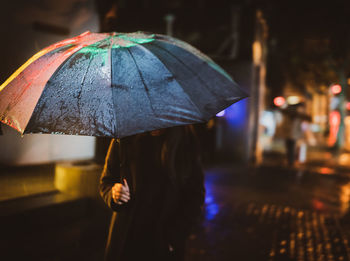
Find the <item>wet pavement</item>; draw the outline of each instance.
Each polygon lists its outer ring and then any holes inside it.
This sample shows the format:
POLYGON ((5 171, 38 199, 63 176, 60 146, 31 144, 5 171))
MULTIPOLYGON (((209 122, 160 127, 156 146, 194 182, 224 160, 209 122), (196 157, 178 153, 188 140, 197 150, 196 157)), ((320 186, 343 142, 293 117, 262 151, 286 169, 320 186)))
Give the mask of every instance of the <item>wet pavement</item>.
MULTIPOLYGON (((286 168, 280 155, 276 155, 260 167, 246 166, 207 167, 205 176, 206 188, 205 210, 200 224, 194 231, 189 240, 186 261, 240 260, 245 261, 275 261, 284 260, 311 261, 350 260, 349 242, 350 238, 350 214, 349 210, 350 190, 350 168, 338 165, 335 158, 332 164, 324 158, 329 154, 320 154, 306 163, 293 168, 286 168)), ((28 253, 24 250, 24 245, 29 249, 36 249, 40 238, 52 246, 51 252, 47 251, 52 258, 27 256, 26 260, 80 260, 93 261, 102 260, 104 246, 109 219, 109 213, 95 216, 105 208, 90 205, 86 202, 82 204, 80 199, 46 207, 36 211, 28 211, 27 216, 38 213, 31 218, 37 223, 26 228, 33 234, 39 234, 35 237, 23 239, 23 244, 15 244, 18 253, 28 253), (48 226, 47 233, 38 232, 37 228, 42 225, 40 220, 53 220, 48 226), (50 226, 58 220, 62 223, 56 230, 50 226), (72 207, 77 210, 67 218, 67 213, 72 213, 72 207), (41 219, 36 221, 40 213, 41 219)), ((18 195, 22 197, 55 190, 53 186, 53 166, 45 166, 41 168, 9 169, 2 172, 0 188, 4 188, 2 198, 10 199, 18 195), (6 176, 11 177, 7 181, 6 176)), ((18 236, 23 237, 23 232, 10 230, 16 243, 18 236)), ((18 215, 18 220, 22 220, 22 215, 18 215)), ((49 194, 45 197, 50 197, 55 195, 49 194)), ((16 210, 20 206, 16 203, 16 210)), ((38 200, 43 201, 42 196, 38 200)))
POLYGON ((216 168, 207 169, 206 176, 206 187, 207 191, 205 213, 202 224, 196 230, 189 241, 189 250, 186 260, 269 260, 273 261, 284 260, 320 260, 350 260, 350 251, 349 247, 350 231, 349 199, 350 195, 350 178, 345 175, 321 175, 311 169, 291 169, 275 166, 263 166, 258 168, 240 167, 216 168))

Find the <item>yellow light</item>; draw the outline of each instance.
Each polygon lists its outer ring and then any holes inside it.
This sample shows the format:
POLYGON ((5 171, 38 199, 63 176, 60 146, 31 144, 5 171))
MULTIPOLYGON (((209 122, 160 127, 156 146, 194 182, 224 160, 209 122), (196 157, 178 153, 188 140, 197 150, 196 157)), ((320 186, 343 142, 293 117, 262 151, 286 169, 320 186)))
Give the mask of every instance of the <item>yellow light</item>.
POLYGON ((260 64, 260 63, 262 59, 262 47, 260 42, 256 41, 253 44, 253 58, 254 64, 260 64))
POLYGON ((288 104, 293 105, 300 103, 301 100, 299 96, 291 96, 287 97, 287 102, 288 104))
POLYGON ((344 153, 340 155, 338 161, 339 165, 346 166, 348 166, 350 162, 350 154, 348 153, 344 153))

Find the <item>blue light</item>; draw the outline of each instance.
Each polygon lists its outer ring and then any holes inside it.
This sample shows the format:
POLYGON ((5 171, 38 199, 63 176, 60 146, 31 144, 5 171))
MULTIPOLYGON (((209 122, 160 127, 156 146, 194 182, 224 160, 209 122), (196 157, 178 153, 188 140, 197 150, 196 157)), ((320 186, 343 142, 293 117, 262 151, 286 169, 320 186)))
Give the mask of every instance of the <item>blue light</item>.
POLYGON ((248 118, 247 113, 247 99, 244 99, 234 104, 227 108, 226 107, 225 117, 230 126, 235 127, 243 127, 245 122, 247 122, 248 118))
POLYGON ((219 206, 216 204, 209 204, 208 206, 207 204, 206 211, 206 219, 210 221, 211 220, 213 220, 219 211, 219 206))
POLYGON ((212 194, 210 189, 207 188, 206 191, 205 203, 206 205, 205 212, 205 216, 208 221, 213 220, 218 213, 219 211, 219 205, 216 203, 214 198, 212 194))
POLYGON ((205 202, 206 204, 210 204, 214 202, 214 200, 212 196, 210 196, 207 194, 205 198, 205 202))
POLYGON ((225 114, 225 110, 223 110, 215 115, 218 117, 223 117, 225 114))

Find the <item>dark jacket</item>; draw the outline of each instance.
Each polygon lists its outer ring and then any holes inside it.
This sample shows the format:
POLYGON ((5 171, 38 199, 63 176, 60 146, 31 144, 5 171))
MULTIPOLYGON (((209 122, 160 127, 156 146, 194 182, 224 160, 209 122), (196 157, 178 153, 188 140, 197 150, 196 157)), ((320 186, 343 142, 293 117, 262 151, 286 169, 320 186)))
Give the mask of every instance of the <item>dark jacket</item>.
POLYGON ((139 135, 124 139, 119 142, 112 140, 107 156, 100 184, 100 192, 105 202, 113 211, 106 251, 106 260, 160 260, 182 260, 184 253, 185 241, 190 232, 191 228, 197 221, 203 205, 204 197, 203 174, 192 133, 186 127, 175 132, 178 141, 174 142, 166 135, 155 137, 148 135, 139 135), (127 181, 130 189, 131 201, 121 206, 114 203, 111 196, 111 189, 116 182, 121 182, 124 177, 127 181), (169 252, 169 244, 174 248, 173 252, 169 252), (168 155, 168 160, 163 159, 164 155, 168 155), (178 133, 181 137, 180 141, 178 133))

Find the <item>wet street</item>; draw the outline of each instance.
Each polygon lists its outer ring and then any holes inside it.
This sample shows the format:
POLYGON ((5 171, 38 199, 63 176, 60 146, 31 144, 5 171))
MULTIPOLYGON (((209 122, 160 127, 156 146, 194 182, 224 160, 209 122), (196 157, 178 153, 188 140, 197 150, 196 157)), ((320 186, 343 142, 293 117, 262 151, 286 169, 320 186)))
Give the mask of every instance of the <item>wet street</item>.
POLYGON ((275 166, 266 166, 258 168, 237 167, 223 168, 211 168, 206 170, 206 205, 202 225, 196 229, 189 242, 189 249, 187 260, 277 260, 350 260, 349 238, 350 222, 348 210, 350 191, 350 179, 345 175, 326 175, 305 169, 293 170, 275 166))
MULTIPOLYGON (((259 167, 239 166, 218 166, 205 168, 205 178, 206 192, 205 207, 201 224, 195 228, 189 240, 186 261, 240 260, 249 261, 278 261, 282 260, 313 261, 350 260, 349 242, 350 238, 350 214, 349 210, 350 188, 350 168, 341 168, 337 165, 328 165, 312 162, 294 169, 288 169, 275 157, 275 164, 265 164, 259 167)), ((6 226, 1 227, 2 234, 0 252, 0 260, 16 260, 57 261, 78 260, 95 261, 102 260, 110 217, 110 210, 105 207, 100 198, 92 200, 62 193, 52 188, 52 166, 31 169, 8 170, 8 182, 4 170, 2 178, 5 182, 0 182, 0 188, 4 196, 10 185, 13 190, 8 196, 9 200, 4 200, 0 205, 1 220, 6 226), (35 186, 45 173, 49 174, 45 180, 47 186, 35 186), (27 189, 23 191, 22 186, 15 190, 17 184, 24 184, 27 189), (22 197, 11 200, 16 193, 22 197), (13 251, 16 251, 17 258, 13 258, 13 251), (38 252, 38 245, 42 246, 38 252)))

